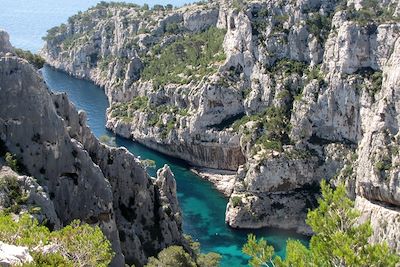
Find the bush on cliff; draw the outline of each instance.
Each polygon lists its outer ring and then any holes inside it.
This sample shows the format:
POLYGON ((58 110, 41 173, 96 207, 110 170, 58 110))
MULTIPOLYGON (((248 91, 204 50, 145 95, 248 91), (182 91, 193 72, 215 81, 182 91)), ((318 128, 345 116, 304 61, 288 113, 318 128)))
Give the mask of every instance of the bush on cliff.
POLYGON ((36 54, 34 54, 29 51, 24 50, 20 49, 15 49, 15 53, 21 58, 25 59, 30 63, 36 67, 36 68, 41 69, 45 63, 45 60, 40 56, 36 54))
POLYGON ((157 257, 150 257, 148 263, 145 267, 157 267, 161 266, 166 267, 204 267, 219 266, 221 255, 211 252, 206 254, 200 253, 200 245, 198 242, 194 242, 190 236, 186 235, 185 237, 193 253, 189 254, 183 247, 174 245, 164 249, 158 253, 157 257))
POLYGON ((162 49, 157 46, 153 47, 151 56, 148 56, 145 61, 145 67, 142 73, 142 80, 152 80, 155 87, 161 86, 169 83, 184 84, 188 83, 193 80, 199 80, 203 77, 218 70, 214 63, 221 61, 225 59, 225 55, 223 51, 222 44, 225 34, 225 30, 212 27, 204 32, 194 34, 190 34, 181 39, 162 49))
POLYGON ((27 246, 34 259, 34 262, 25 266, 108 266, 113 256, 110 242, 106 238, 98 226, 94 227, 80 222, 76 220, 61 230, 50 232, 48 228, 39 224, 37 220, 26 214, 21 215, 18 220, 14 220, 12 216, 1 212, 0 215, 0 241, 9 244, 23 246, 27 246), (50 245, 56 252, 42 253, 41 250, 45 245, 50 245))
POLYGON ((334 191, 324 180, 321 184, 322 197, 319 201, 319 208, 308 212, 306 221, 311 227, 315 234, 311 237, 309 249, 300 242, 296 240, 288 240, 286 250, 286 259, 284 260, 277 256, 274 257, 274 248, 268 244, 264 239, 259 240, 253 235, 249 235, 247 243, 243 247, 243 252, 251 257, 248 263, 252 266, 396 266, 400 261, 400 257, 391 252, 387 244, 370 244, 368 239, 372 234, 372 229, 369 222, 359 224, 358 221, 360 214, 354 207, 354 202, 347 197, 345 187, 341 184, 334 191))

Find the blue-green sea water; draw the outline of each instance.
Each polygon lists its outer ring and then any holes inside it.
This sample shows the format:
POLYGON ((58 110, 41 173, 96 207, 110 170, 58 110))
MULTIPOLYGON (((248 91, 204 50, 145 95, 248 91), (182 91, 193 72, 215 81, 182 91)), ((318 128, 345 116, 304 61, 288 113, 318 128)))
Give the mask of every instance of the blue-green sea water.
MULTIPOLYGON (((202 179, 190 171, 187 165, 181 161, 161 154, 151 150, 133 141, 117 137, 116 141, 117 145, 125 147, 134 154, 144 159, 153 159, 156 163, 156 167, 159 168, 166 164, 170 165, 177 181, 178 198, 183 212, 183 224, 184 232, 190 235, 196 240, 200 242, 203 252, 215 251, 223 256, 221 267, 246 266, 247 259, 241 252, 241 247, 245 242, 248 233, 253 232, 259 237, 263 237, 274 246, 277 254, 281 256, 285 256, 285 246, 287 238, 298 238, 306 242, 305 238, 291 232, 274 229, 264 229, 251 231, 232 229, 225 224, 224 218, 227 199, 208 182, 202 179)), ((113 135, 104 126, 106 122, 105 115, 108 102, 103 90, 90 82, 76 79, 64 73, 45 66, 42 70, 45 81, 51 90, 57 92, 66 92, 77 108, 87 111, 88 124, 96 136, 107 135, 113 135)), ((156 169, 150 169, 150 175, 155 176, 156 169)))

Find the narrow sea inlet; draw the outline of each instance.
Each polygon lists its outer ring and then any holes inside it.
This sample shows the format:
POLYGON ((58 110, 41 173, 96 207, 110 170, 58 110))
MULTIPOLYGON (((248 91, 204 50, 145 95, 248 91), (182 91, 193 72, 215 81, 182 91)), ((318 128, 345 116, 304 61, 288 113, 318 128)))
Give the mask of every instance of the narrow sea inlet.
MULTIPOLYGON (((241 251, 241 247, 245 243, 248 233, 253 232, 259 237, 263 237, 274 246, 278 255, 285 256, 286 239, 295 238, 308 242, 306 238, 290 232, 274 229, 250 230, 252 231, 232 229, 225 224, 224 218, 227 199, 213 187, 211 183, 202 179, 190 171, 188 166, 183 162, 151 150, 133 141, 117 137, 116 142, 118 146, 123 146, 142 159, 150 159, 155 161, 157 168, 149 168, 149 174, 155 176, 156 170, 166 164, 170 166, 176 177, 179 202, 183 212, 183 222, 184 232, 200 243, 202 252, 214 251, 222 255, 221 266, 247 266, 247 259, 241 251)), ((102 89, 90 82, 74 78, 64 73, 45 66, 42 71, 45 81, 50 89, 55 92, 66 92, 77 108, 86 111, 89 125, 96 136, 113 135, 105 127, 106 120, 105 115, 108 104, 107 99, 102 89)))

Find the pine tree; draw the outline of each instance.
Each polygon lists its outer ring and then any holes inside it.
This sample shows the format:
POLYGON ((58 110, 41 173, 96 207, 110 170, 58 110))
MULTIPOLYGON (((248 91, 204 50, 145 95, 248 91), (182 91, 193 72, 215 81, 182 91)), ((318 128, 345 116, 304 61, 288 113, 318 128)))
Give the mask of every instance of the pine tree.
POLYGON ((321 186, 322 197, 319 201, 319 208, 308 212, 306 222, 312 229, 315 234, 311 237, 309 249, 297 240, 290 240, 287 242, 286 257, 283 261, 279 256, 274 257, 274 248, 268 244, 264 239, 259 240, 253 235, 249 235, 247 243, 243 247, 243 252, 251 257, 248 263, 252 266, 320 266, 393 266, 400 262, 400 257, 391 251, 386 243, 376 244, 369 244, 368 239, 372 234, 372 229, 369 221, 364 223, 359 223, 358 221, 360 214, 354 207, 354 202, 347 197, 345 187, 340 185, 334 190, 323 180, 321 186))

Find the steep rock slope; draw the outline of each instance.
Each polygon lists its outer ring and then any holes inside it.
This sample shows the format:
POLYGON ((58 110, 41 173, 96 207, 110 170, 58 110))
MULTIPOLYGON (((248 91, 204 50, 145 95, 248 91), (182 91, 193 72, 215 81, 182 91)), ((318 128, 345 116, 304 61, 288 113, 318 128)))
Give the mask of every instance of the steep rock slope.
POLYGON ((366 0, 362 1, 310 0, 280 1, 224 1, 193 5, 179 9, 158 9, 149 11, 140 7, 118 4, 98 6, 71 18, 67 24, 50 30, 42 53, 50 64, 79 77, 93 80, 104 87, 112 105, 108 112, 108 127, 123 136, 132 138, 164 153, 182 158, 197 166, 238 171, 226 215, 226 222, 233 227, 252 227, 272 226, 309 232, 304 220, 307 209, 315 205, 320 180, 325 177, 333 182, 344 181, 365 218, 371 218, 375 231, 375 240, 386 240, 397 249, 400 232, 398 142, 399 50, 399 6, 397 1, 366 0), (390 224, 385 223, 387 218, 392 218, 390 224))
POLYGON ((142 265, 149 256, 153 255, 170 244, 183 244, 180 211, 176 196, 176 186, 174 178, 168 166, 159 171, 156 181, 149 177, 140 161, 124 148, 112 148, 102 144, 96 139, 87 126, 84 112, 77 112, 65 94, 54 94, 50 93, 41 76, 28 62, 14 55, 6 33, 1 30, 0 57, 0 137, 3 149, 15 154, 23 172, 30 177, 22 176, 17 180, 27 181, 35 188, 40 188, 45 201, 34 201, 45 210, 50 210, 43 215, 56 227, 60 224, 64 225, 77 218, 92 224, 98 224, 112 243, 116 256, 112 264, 122 266, 124 262, 142 265))

